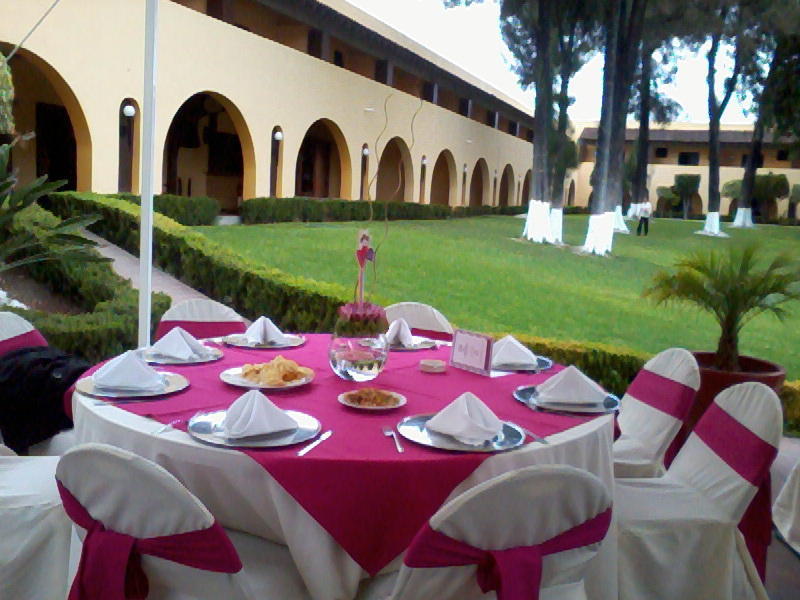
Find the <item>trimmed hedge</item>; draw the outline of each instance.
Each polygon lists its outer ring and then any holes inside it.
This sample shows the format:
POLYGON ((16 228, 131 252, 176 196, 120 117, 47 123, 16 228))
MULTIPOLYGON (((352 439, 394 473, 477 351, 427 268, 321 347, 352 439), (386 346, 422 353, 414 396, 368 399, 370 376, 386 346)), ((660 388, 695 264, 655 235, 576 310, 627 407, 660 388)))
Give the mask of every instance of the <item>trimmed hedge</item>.
POLYGON ((388 203, 321 198, 295 197, 284 198, 260 197, 243 201, 240 211, 242 222, 246 224, 287 222, 360 221, 370 220, 370 205, 373 219, 384 220, 388 211, 388 220, 407 220, 444 219, 450 217, 464 217, 491 214, 519 214, 527 209, 521 206, 504 206, 452 207, 440 205, 397 202, 388 203))
MULTIPOLYGON (((154 195, 153 211, 164 215, 185 226, 213 225, 220 212, 220 206, 216 199, 204 196, 188 197, 169 194, 154 195)), ((128 193, 119 193, 110 195, 138 205, 142 202, 140 196, 128 193)))
MULTIPOLYGON (((48 286, 52 290, 70 298, 88 312, 76 315, 52 314, 33 310, 11 309, 33 323, 53 346, 82 357, 91 362, 97 362, 115 355, 137 345, 138 321, 138 294, 129 281, 116 274, 108 263, 101 262, 87 263, 48 261, 31 264, 24 268, 29 275, 48 286)), ((14 228, 36 233, 41 224, 56 225, 59 218, 34 204, 15 217, 14 228)), ((152 328, 156 325, 170 304, 169 296, 158 293, 152 296, 152 328)))
MULTIPOLYGON (((267 313, 282 327, 297 331, 332 331, 338 307, 351 299, 351 294, 341 286, 293 276, 279 270, 262 266, 240 256, 200 234, 162 215, 156 214, 154 218, 154 260, 161 268, 177 277, 195 289, 232 307, 241 314, 252 319, 267 313)), ((108 240, 134 253, 138 253, 139 233, 139 207, 120 199, 88 193, 61 192, 50 195, 44 202, 48 208, 62 216, 75 214, 100 213, 103 219, 91 226, 92 230, 108 240)))

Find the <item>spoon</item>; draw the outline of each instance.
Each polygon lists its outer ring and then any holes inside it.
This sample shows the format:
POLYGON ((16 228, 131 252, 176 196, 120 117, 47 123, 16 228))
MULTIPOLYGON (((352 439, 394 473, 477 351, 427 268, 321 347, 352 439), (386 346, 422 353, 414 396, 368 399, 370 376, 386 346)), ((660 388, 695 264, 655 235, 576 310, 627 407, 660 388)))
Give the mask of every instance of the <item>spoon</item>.
POLYGON ((395 446, 398 453, 403 453, 404 449, 401 445, 397 437, 396 432, 392 428, 388 427, 383 427, 383 434, 388 437, 392 437, 394 441, 395 446))

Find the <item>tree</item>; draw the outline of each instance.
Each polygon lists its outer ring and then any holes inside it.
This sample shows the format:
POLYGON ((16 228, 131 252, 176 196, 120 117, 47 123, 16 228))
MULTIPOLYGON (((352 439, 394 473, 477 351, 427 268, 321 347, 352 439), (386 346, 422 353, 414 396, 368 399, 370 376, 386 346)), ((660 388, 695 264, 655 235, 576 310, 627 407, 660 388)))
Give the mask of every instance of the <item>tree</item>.
POLYGON ((674 178, 674 184, 672 189, 675 194, 680 200, 682 208, 683 220, 688 218, 692 198, 698 193, 701 176, 694 174, 677 174, 674 178))

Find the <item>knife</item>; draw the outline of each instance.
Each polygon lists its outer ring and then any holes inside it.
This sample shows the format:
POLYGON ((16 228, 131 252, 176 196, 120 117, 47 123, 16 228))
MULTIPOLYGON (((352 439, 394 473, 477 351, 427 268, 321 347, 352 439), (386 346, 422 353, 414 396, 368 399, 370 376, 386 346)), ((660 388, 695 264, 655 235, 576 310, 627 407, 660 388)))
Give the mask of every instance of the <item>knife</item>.
POLYGON ((333 432, 332 430, 327 430, 329 431, 324 432, 321 436, 297 452, 297 456, 303 456, 313 449, 318 445, 327 439, 331 436, 333 432))

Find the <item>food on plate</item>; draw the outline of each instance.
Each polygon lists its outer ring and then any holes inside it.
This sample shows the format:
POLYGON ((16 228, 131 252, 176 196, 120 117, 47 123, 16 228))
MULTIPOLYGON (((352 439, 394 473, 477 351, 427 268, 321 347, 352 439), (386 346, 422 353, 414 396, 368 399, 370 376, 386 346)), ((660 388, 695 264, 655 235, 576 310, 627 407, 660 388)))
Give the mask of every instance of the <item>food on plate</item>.
POLYGON ((246 379, 262 385, 275 386, 280 386, 287 385, 299 380, 307 378, 313 374, 313 370, 307 367, 301 366, 294 361, 279 355, 268 363, 247 364, 243 365, 241 372, 241 376, 246 379))
POLYGON ((392 407, 399 404, 400 398, 394 393, 375 388, 368 387, 348 392, 344 395, 347 402, 355 406, 368 407, 392 407))

